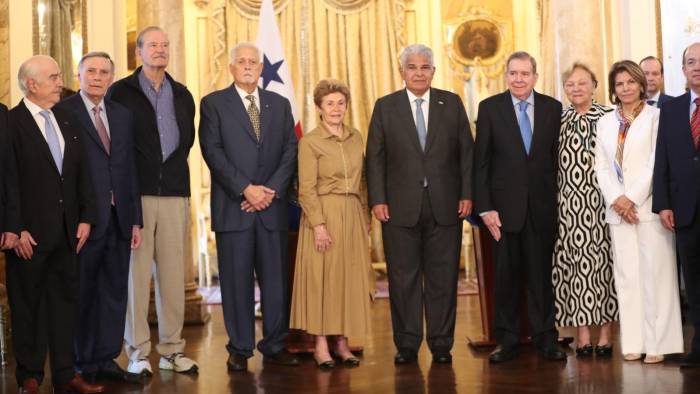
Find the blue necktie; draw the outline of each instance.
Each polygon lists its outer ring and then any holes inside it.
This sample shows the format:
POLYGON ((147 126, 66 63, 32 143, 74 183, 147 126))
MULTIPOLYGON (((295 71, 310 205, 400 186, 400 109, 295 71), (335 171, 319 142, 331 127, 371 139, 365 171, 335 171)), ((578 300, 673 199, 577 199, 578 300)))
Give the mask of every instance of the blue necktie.
POLYGON ((529 102, 523 101, 518 102, 520 114, 519 119, 519 126, 526 152, 529 156, 531 146, 532 138, 532 130, 529 117, 526 110, 529 102))
POLYGON ((62 173, 62 154, 61 150, 58 136, 56 131, 51 120, 50 113, 48 110, 44 110, 39 113, 45 120, 45 130, 46 138, 49 148, 59 172, 62 173))
POLYGON ((425 149, 426 139, 427 133, 422 107, 422 102, 424 102, 424 99, 418 97, 415 101, 416 105, 416 126, 418 134, 420 145, 423 151, 425 149))

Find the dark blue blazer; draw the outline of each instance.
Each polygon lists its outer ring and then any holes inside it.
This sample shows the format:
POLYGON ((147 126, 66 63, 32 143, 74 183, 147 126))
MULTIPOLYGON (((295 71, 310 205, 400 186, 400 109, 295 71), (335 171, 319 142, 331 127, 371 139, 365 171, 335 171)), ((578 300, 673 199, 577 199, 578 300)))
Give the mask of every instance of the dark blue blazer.
POLYGON ((210 170, 212 179, 211 204, 212 230, 217 232, 246 230, 251 227, 255 219, 255 214, 259 216, 265 228, 271 231, 279 231, 288 229, 288 220, 286 194, 290 180, 297 164, 297 138, 294 131, 294 120, 288 100, 275 93, 259 89, 261 128, 261 141, 258 143, 246 109, 233 84, 227 88, 211 93, 202 99, 200 109, 199 141, 204 158, 210 170), (241 210, 240 205, 243 200, 242 191, 250 184, 264 185, 276 191, 277 196, 269 207, 261 212, 247 213, 241 210))
POLYGON ((675 97, 661 93, 659 97, 657 104, 656 102, 656 107, 659 108, 666 102, 674 98, 676 98, 675 97))
POLYGON ((693 219, 698 199, 700 184, 700 158, 693 145, 690 127, 690 94, 686 93, 681 96, 668 101, 661 107, 654 169, 652 203, 652 212, 659 213, 662 209, 673 209, 676 226, 682 227, 690 224, 693 219))
POLYGON ((7 200, 5 184, 5 173, 6 165, 5 163, 9 156, 8 151, 10 147, 8 124, 7 107, 0 103, 0 179, 3 179, 0 182, 0 232, 5 231, 5 222, 4 217, 5 207, 7 203, 7 200))
POLYGON ((108 155, 100 139, 91 117, 80 94, 76 94, 63 100, 56 106, 72 112, 80 125, 96 198, 97 219, 91 230, 90 236, 91 240, 99 239, 105 235, 108 227, 111 214, 111 192, 113 192, 119 227, 122 238, 131 239, 132 225, 142 225, 141 200, 138 185, 138 176, 135 165, 135 152, 133 130, 133 119, 129 110, 116 102, 105 99, 105 105, 111 142, 110 147, 110 154, 108 155))

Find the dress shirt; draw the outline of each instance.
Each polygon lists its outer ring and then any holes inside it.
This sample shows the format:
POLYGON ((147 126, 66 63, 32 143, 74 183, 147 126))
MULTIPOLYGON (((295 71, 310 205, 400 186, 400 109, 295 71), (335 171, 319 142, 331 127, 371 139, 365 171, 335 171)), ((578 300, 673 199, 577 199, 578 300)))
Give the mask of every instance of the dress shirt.
POLYGON ((659 104, 659 100, 661 92, 659 89, 653 96, 649 97, 644 101, 647 102, 650 100, 651 100, 655 103, 654 104, 653 106, 658 108, 659 104))
MULTIPOLYGON (((28 99, 29 98, 24 97, 23 101, 30 112, 36 123, 45 140, 46 140, 46 130, 45 119, 40 113, 45 110, 39 106, 28 99)), ((51 121, 57 134, 62 156, 64 154, 65 142, 60 128, 58 124, 52 111, 48 109, 50 116, 51 121)), ((48 145, 48 139, 47 142, 48 145)))
POLYGON ((100 107, 100 117, 106 129, 108 135, 111 140, 111 134, 108 120, 106 112, 106 108, 104 104, 104 99, 101 100, 99 104, 95 105, 86 95, 82 90, 79 93, 85 105, 90 118, 93 122, 94 126, 96 122, 94 108, 98 106, 100 107))
POLYGON ((159 90, 156 91, 151 81, 145 75, 142 70, 138 76, 140 85, 144 93, 153 107, 155 112, 161 147, 162 161, 165 162, 170 155, 179 147, 180 133, 174 106, 174 96, 171 84, 167 77, 164 77, 159 90))
POLYGON ((234 84, 236 90, 239 95, 240 96, 246 110, 246 113, 251 103, 246 97, 252 94, 255 98, 255 102, 257 107, 259 111, 261 111, 261 107, 259 97, 259 92, 257 86, 252 93, 249 93, 242 89, 237 85, 234 84))
POLYGON ((425 121, 425 125, 426 133, 428 132, 429 108, 430 96, 430 88, 420 97, 417 96, 409 90, 407 88, 406 90, 409 100, 411 106, 411 110, 414 122, 416 125, 416 104, 415 99, 421 98, 424 100, 421 105, 423 116, 425 121))
POLYGON ((689 115, 689 119, 692 119, 693 113, 694 112, 696 108, 696 103, 695 105, 694 101, 698 96, 699 95, 692 90, 690 90, 690 102, 689 115))
MULTIPOLYGON (((526 112, 529 118, 532 134, 534 135, 534 104, 535 106, 534 97, 534 92, 533 90, 525 101, 529 104, 527 107, 526 112)), ((520 112, 519 103, 524 100, 521 100, 515 97, 511 94, 512 101, 518 122, 518 126, 520 123, 520 112)))

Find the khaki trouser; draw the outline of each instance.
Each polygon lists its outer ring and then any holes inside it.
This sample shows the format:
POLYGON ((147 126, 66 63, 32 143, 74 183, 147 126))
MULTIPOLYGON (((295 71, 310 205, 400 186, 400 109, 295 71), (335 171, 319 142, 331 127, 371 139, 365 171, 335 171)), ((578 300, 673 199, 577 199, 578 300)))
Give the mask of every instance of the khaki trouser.
POLYGON ((151 278, 153 274, 155 286, 155 298, 158 321, 159 342, 156 347, 159 354, 166 356, 184 350, 185 342, 181 335, 184 321, 185 300, 184 279, 185 253, 190 221, 189 198, 183 197, 170 197, 142 196, 143 224, 141 246, 133 252, 129 275, 128 290, 128 301, 125 334, 125 351, 130 360, 147 358, 151 350, 150 331, 147 319, 149 307, 151 278))

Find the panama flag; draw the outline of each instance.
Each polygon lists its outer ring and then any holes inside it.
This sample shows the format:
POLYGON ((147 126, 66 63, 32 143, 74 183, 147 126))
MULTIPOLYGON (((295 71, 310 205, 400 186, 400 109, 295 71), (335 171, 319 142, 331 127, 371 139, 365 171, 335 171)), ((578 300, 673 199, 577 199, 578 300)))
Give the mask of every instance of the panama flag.
POLYGON ((302 135, 299 112, 296 105, 292 81, 289 70, 288 63, 285 59, 281 38, 281 34, 276 21, 272 0, 263 0, 261 7, 259 19, 259 27, 256 45, 262 51, 264 64, 260 84, 263 89, 277 93, 288 99, 291 105, 295 126, 295 132, 299 139, 302 135))

